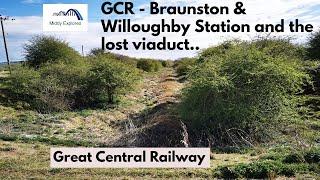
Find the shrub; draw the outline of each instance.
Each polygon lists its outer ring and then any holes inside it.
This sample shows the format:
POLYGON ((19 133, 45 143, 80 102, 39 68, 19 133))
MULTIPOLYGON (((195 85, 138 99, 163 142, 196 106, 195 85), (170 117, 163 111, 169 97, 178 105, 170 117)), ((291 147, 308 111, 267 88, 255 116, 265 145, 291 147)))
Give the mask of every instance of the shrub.
POLYGON ((79 57, 81 56, 65 42, 54 37, 50 36, 36 36, 29 42, 30 43, 25 45, 24 50, 25 48, 25 59, 27 60, 27 64, 31 67, 38 68, 43 64, 48 63, 46 62, 66 61, 70 61, 79 57))
POLYGON ((162 66, 165 67, 172 67, 173 66, 173 62, 170 60, 163 60, 165 61, 161 61, 162 66))
POLYGON ((138 60, 137 64, 137 68, 144 70, 142 71, 151 72, 155 72, 159 71, 162 65, 161 65, 160 61, 153 60, 149 59, 141 59, 143 60, 138 60))
POLYGON ((320 149, 312 149, 308 151, 307 151, 304 156, 304 157, 306 161, 306 162, 311 163, 320 163, 320 149))
POLYGON ((283 56, 273 57, 258 49, 253 45, 250 46, 241 44, 226 51, 224 56, 219 56, 207 57, 205 61, 199 63, 191 69, 188 75, 190 83, 183 91, 183 99, 180 108, 180 115, 197 134, 205 134, 210 137, 215 145, 229 145, 250 144, 250 141, 259 141, 266 140, 272 133, 268 132, 270 126, 280 120, 288 111, 295 112, 290 109, 295 105, 294 94, 301 91, 301 87, 308 77, 308 75, 300 69, 300 61, 283 56))
POLYGON ((14 94, 15 92, 15 99, 19 99, 22 100, 27 101, 34 98, 34 92, 32 91, 36 80, 40 79, 41 75, 40 72, 36 71, 33 69, 20 65, 15 67, 12 71, 12 73, 9 78, 8 85, 10 89, 14 94))
POLYGON ((313 33, 312 33, 307 43, 307 54, 309 59, 314 59, 312 60, 320 59, 320 31, 318 31, 313 33))
POLYGON ((252 44, 250 44, 254 46, 258 49, 268 55, 272 57, 282 57, 293 58, 306 59, 306 51, 305 47, 291 43, 291 39, 289 38, 261 38, 254 40, 252 44))
POLYGON ((103 49, 99 48, 94 48, 93 50, 92 48, 89 54, 91 56, 96 56, 106 54, 106 53, 103 49))
POLYGON ((89 82, 87 91, 90 93, 89 97, 91 97, 93 102, 97 103, 106 102, 110 103, 114 103, 115 98, 114 97, 132 89, 134 82, 139 79, 138 73, 135 68, 133 68, 113 59, 109 59, 102 56, 100 56, 93 60, 94 64, 90 70, 89 75, 90 82, 89 82))
POLYGON ((292 153, 286 156, 285 157, 283 161, 285 163, 301 163, 305 161, 303 155, 301 153, 295 152, 297 153, 292 153))
POLYGON ((206 49, 201 52, 199 57, 197 60, 197 62, 204 62, 211 59, 211 60, 215 58, 215 57, 219 57, 224 58, 227 53, 227 52, 236 47, 242 44, 242 45, 246 43, 236 40, 232 40, 230 41, 226 41, 222 43, 221 44, 216 46, 210 47, 206 49))
POLYGON ((253 178, 258 179, 267 178, 271 176, 275 173, 276 169, 276 165, 277 164, 266 161, 262 161, 264 162, 259 162, 251 163, 246 165, 242 164, 235 167, 235 171, 236 171, 243 175, 244 177, 249 178, 253 178))
POLYGON ((18 99, 26 102, 33 108, 41 112, 49 112, 69 110, 93 107, 96 107, 100 105, 114 103, 115 97, 130 90, 132 86, 137 78, 137 70, 116 60, 106 58, 103 56, 98 56, 88 61, 81 58, 68 63, 60 62, 47 64, 37 69, 31 68, 27 66, 21 66, 14 69, 12 75, 10 75, 10 82, 8 87, 16 94, 16 99, 18 99))
POLYGON ((73 108, 78 106, 77 100, 82 97, 77 97, 76 92, 81 91, 83 87, 84 80, 86 75, 86 66, 79 60, 77 64, 66 64, 61 62, 52 64, 48 64, 36 70, 32 68, 22 66, 16 69, 14 69, 12 75, 10 75, 10 81, 9 88, 18 95, 17 99, 27 101, 30 105, 30 106, 42 112, 48 112, 65 110, 69 110, 73 108))
POLYGON ((246 164, 239 164, 234 166, 228 167, 220 167, 218 170, 219 174, 221 178, 231 179, 240 178, 261 179, 270 178, 274 178, 277 176, 279 176, 294 177, 296 173, 308 172, 311 168, 306 164, 284 164, 278 161, 257 161, 252 163, 246 164))
POLYGON ((272 160, 277 161, 282 159, 283 158, 283 154, 279 153, 271 153, 264 155, 259 158, 261 160, 272 160))
POLYGON ((218 169, 220 173, 219 177, 220 175, 220 178, 231 179, 236 179, 242 176, 241 175, 241 174, 234 169, 235 168, 227 167, 221 167, 218 169))
POLYGON ((305 89, 305 93, 310 94, 320 94, 320 65, 315 66, 317 67, 312 67, 312 66, 307 67, 307 71, 310 76, 311 76, 313 84, 312 82, 312 84, 308 84, 304 89, 305 89))
POLYGON ((291 43, 291 38, 260 38, 256 39, 251 42, 242 41, 236 40, 227 41, 217 46, 209 48, 200 53, 199 57, 198 62, 203 62, 209 60, 215 59, 215 57, 220 58, 225 58, 229 51, 232 51, 236 49, 240 46, 245 50, 249 50, 252 46, 263 53, 269 56, 274 57, 280 57, 295 58, 306 59, 306 49, 302 46, 291 43))
POLYGON ((192 58, 185 58, 181 59, 177 61, 176 61, 174 66, 178 75, 179 76, 183 76, 187 75, 188 72, 193 65, 195 65, 196 59, 192 58))

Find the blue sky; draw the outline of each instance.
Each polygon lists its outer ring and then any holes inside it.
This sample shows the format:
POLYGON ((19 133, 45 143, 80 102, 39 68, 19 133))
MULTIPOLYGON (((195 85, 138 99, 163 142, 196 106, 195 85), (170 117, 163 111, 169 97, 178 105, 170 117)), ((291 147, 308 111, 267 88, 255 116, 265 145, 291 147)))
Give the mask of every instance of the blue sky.
MULTIPOLYGON (((88 4, 89 10, 89 20, 92 21, 99 21, 99 19, 103 15, 100 10, 101 4, 105 1, 101 0, 0 0, 1 1, 0 8, 0 13, 3 14, 13 16, 42 16, 42 5, 43 3, 50 4, 62 3, 69 4, 88 4)), ((142 3, 146 1, 140 0, 134 0, 135 4, 137 5, 144 4, 142 3)))
MULTIPOLYGON (((69 42, 72 47, 79 51, 84 44, 85 48, 85 52, 89 52, 91 48, 96 48, 101 46, 101 37, 105 36, 111 41, 119 41, 125 38, 131 40, 139 41, 142 37, 146 37, 150 41, 158 41, 165 35, 170 41, 182 41, 187 38, 194 44, 203 49, 229 39, 235 38, 249 40, 260 34, 253 33, 218 33, 214 34, 210 33, 199 33, 191 32, 185 37, 181 37, 178 33, 166 33, 158 37, 154 37, 147 33, 104 33, 100 21, 101 19, 128 18, 132 18, 134 22, 140 24, 151 23, 157 23, 163 18, 168 20, 173 18, 179 23, 189 23, 194 25, 197 19, 202 19, 207 20, 213 23, 217 23, 229 19, 234 23, 247 23, 251 24, 260 23, 278 23, 280 19, 293 20, 297 18, 303 23, 312 23, 318 30, 320 23, 320 0, 254 0, 242 0, 247 10, 247 16, 236 16, 232 15, 224 16, 198 16, 194 15, 184 16, 172 16, 166 14, 153 16, 146 13, 129 16, 118 16, 114 15, 110 16, 103 15, 100 9, 101 5, 104 0, 0 0, 0 14, 13 16, 17 20, 13 22, 6 22, 5 26, 10 55, 10 59, 15 60, 24 60, 23 47, 33 36, 41 34, 52 35, 69 42), (42 32, 42 3, 54 4, 55 3, 63 3, 68 4, 73 3, 82 4, 88 4, 89 8, 89 31, 82 33, 46 33, 42 32)), ((199 51, 138 51, 130 49, 131 50, 115 52, 136 57, 146 57, 166 59, 175 59, 187 56, 195 56, 199 51)), ((161 5, 173 5, 177 6, 187 5, 198 6, 207 3, 210 5, 221 5, 233 7, 237 0, 156 0, 161 5)), ((310 33, 286 33, 278 34, 274 33, 273 36, 293 36, 297 43, 304 43, 310 33)), ((2 36, 0 39, 0 62, 5 62, 5 57, 2 36)), ((150 1, 138 0, 134 1, 135 8, 142 6, 147 7, 150 1)))

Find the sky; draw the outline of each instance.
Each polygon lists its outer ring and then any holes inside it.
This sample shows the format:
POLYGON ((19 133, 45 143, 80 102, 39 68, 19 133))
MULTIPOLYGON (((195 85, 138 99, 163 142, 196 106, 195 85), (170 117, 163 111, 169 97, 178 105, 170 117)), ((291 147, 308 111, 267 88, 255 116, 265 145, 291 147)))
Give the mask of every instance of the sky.
MULTIPOLYGON (((247 15, 238 16, 233 14, 227 15, 170 15, 166 14, 162 15, 150 15, 146 13, 138 13, 135 15, 125 15, 121 16, 109 15, 105 15, 100 11, 103 0, 0 0, 0 15, 8 15, 15 19, 15 21, 6 21, 4 25, 7 39, 10 59, 14 61, 24 60, 24 52, 23 47, 34 35, 51 35, 69 42, 70 46, 80 52, 82 44, 87 54, 93 48, 100 48, 102 35, 111 41, 119 41, 125 38, 131 41, 138 41, 145 37, 149 40, 160 41, 164 35, 171 41, 181 41, 188 38, 193 45, 198 46, 202 49, 219 44, 223 41, 236 38, 238 39, 249 40, 261 35, 254 32, 248 33, 198 33, 190 31, 185 38, 178 33, 166 33, 162 34, 158 37, 151 36, 150 33, 104 33, 100 21, 101 19, 130 18, 136 23, 159 23, 162 18, 169 20, 174 18, 177 23, 191 23, 193 29, 196 19, 203 19, 215 24, 230 19, 232 23, 246 23, 252 25, 259 23, 268 23, 272 24, 279 23, 282 18, 288 22, 299 18, 301 23, 311 23, 316 31, 319 27, 320 19, 320 0, 242 0, 246 9, 247 15), (88 4, 89 10, 89 32, 42 32, 42 4, 50 4, 61 3, 70 4, 74 3, 81 4, 88 4)), ((138 51, 131 48, 129 50, 115 51, 117 53, 137 57, 167 59, 177 59, 183 57, 189 57, 196 56, 199 51, 181 51, 177 50, 171 51, 138 51)), ((212 6, 230 6, 231 9, 238 0, 156 0, 160 5, 171 6, 199 6, 207 3, 212 6)), ((287 30, 286 33, 273 33, 272 36, 292 36, 296 43, 305 43, 310 33, 289 33, 287 30)), ((143 7, 148 7, 150 1, 138 0, 133 0, 136 9, 143 7)), ((5 62, 5 52, 1 36, 0 39, 0 62, 5 62)))

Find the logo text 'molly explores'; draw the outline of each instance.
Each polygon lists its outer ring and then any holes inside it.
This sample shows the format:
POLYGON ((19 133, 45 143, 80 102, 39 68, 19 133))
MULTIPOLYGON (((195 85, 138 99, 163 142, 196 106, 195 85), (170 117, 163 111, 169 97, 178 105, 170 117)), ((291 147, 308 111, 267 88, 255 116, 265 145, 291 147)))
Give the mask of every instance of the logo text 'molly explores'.
POLYGON ((63 31, 61 32, 70 31, 87 31, 88 29, 88 5, 86 4, 44 4, 43 7, 43 30, 46 31, 63 31))

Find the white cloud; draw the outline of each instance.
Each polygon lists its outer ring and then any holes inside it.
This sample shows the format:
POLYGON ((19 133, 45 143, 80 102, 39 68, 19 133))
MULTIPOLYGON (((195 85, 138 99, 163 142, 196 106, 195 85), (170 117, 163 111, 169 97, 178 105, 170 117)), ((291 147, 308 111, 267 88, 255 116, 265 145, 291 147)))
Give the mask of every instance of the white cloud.
MULTIPOLYGON (((278 23, 281 19, 294 20, 297 18, 303 23, 310 23, 314 25, 316 30, 319 26, 320 18, 319 14, 315 14, 311 9, 320 4, 320 0, 306 0, 302 1, 288 0, 272 0, 264 1, 260 0, 254 1, 249 0, 243 1, 248 15, 233 15, 232 9, 235 5, 236 0, 223 1, 221 0, 182 0, 178 1, 166 0, 158 0, 159 4, 164 5, 177 5, 179 4, 191 6, 198 6, 207 3, 211 6, 216 5, 230 6, 230 15, 166 15, 152 15, 135 17, 133 21, 138 24, 155 23, 159 23, 162 18, 168 21, 174 18, 177 23, 192 24, 192 28, 185 38, 179 35, 181 33, 164 33, 157 37, 151 36, 150 33, 104 33, 100 22, 89 23, 89 31, 84 33, 83 32, 75 33, 42 33, 42 17, 17 17, 15 22, 6 23, 6 28, 8 33, 8 41, 11 54, 15 59, 21 59, 22 55, 22 44, 26 43, 33 35, 40 34, 50 34, 64 39, 69 42, 71 46, 80 51, 83 44, 87 52, 94 47, 101 47, 101 37, 104 36, 110 41, 119 41, 125 38, 131 41, 138 41, 145 37, 149 40, 161 40, 163 36, 167 36, 169 41, 180 41, 188 38, 194 46, 198 46, 202 48, 217 44, 225 40, 232 38, 237 38, 246 40, 254 38, 258 34, 254 32, 248 33, 199 33, 192 31, 196 28, 194 24, 197 19, 203 19, 212 23, 219 23, 228 19, 233 23, 247 23, 253 26, 258 23, 278 23)), ((136 51, 131 48, 130 50, 117 51, 117 53, 138 57, 149 57, 165 59, 176 59, 181 57, 197 55, 197 51, 136 51)), ((289 33, 287 30, 286 33, 274 33, 273 35, 278 36, 280 35, 285 36, 289 35, 297 38, 297 42, 303 42, 309 33, 289 33)), ((3 60, 1 52, 0 61, 3 60)), ((0 43, 0 51, 3 49, 0 43)), ((143 7, 148 6, 148 4, 144 4, 143 7)), ((104 19, 108 19, 107 15, 104 19)))

